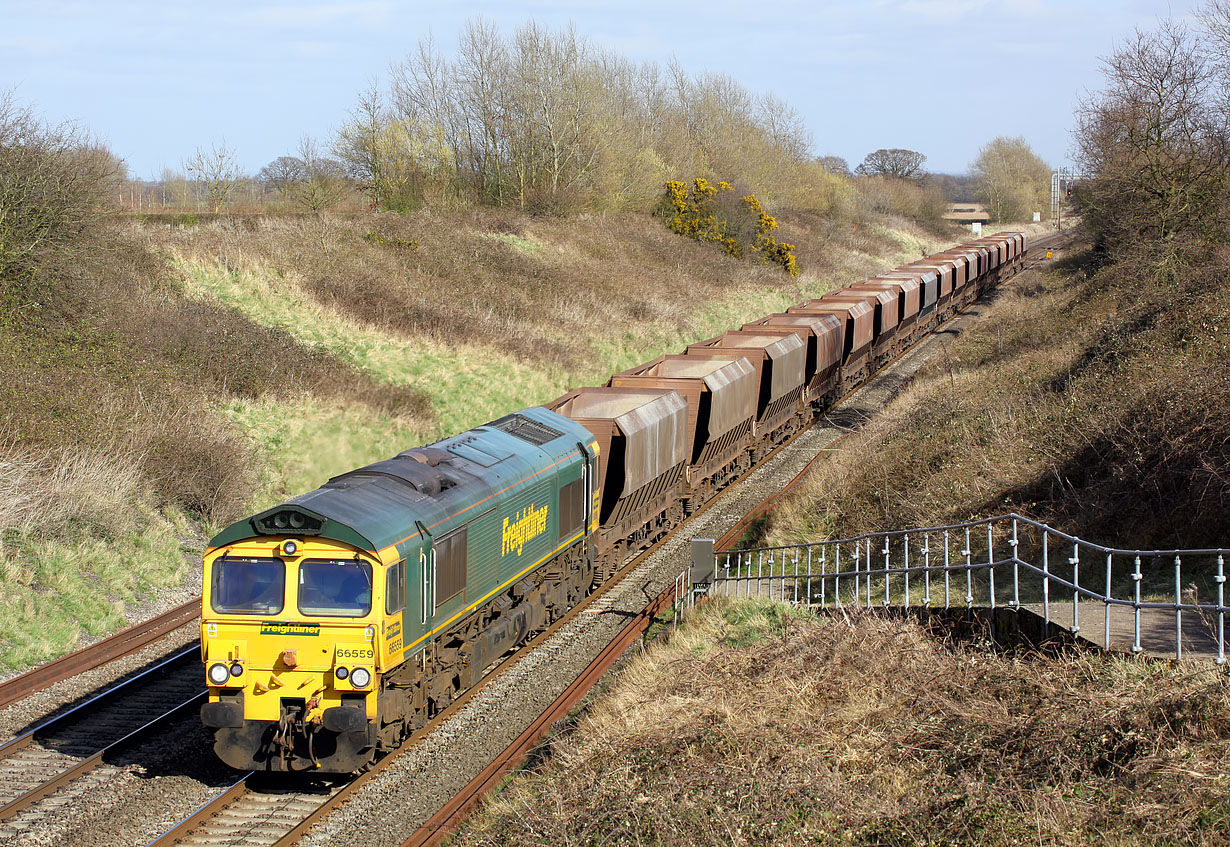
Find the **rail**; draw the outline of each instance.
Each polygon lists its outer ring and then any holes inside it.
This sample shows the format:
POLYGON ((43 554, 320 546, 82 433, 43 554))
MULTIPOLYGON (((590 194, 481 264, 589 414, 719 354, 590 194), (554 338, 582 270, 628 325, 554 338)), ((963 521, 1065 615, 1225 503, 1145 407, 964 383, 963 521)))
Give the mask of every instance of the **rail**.
POLYGON ((851 538, 805 544, 715 552, 712 540, 694 538, 692 580, 709 583, 705 593, 713 595, 758 596, 821 608, 849 606, 940 606, 944 607, 984 605, 1030 610, 1076 634, 1082 633, 1082 620, 1101 624, 1101 647, 1161 655, 1210 657, 1219 665, 1226 663, 1225 594, 1227 548, 1155 550, 1120 549, 1095 544, 1015 513, 958 524, 864 534, 851 538))
POLYGON ((198 597, 146 621, 141 622, 113 635, 22 674, 0 683, 0 708, 56 683, 135 652, 197 618, 200 612, 200 598, 198 597))

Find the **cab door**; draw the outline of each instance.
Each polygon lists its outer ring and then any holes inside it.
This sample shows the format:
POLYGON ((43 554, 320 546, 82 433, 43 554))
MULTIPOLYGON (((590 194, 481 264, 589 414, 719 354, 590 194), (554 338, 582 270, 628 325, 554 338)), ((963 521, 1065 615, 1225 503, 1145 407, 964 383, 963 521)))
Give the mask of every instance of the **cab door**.
POLYGON ((597 473, 597 457, 591 455, 584 444, 578 443, 582 459, 582 482, 584 509, 584 520, 583 524, 584 532, 588 533, 597 505, 594 498, 595 480, 597 473))
POLYGON ((417 652, 423 648, 422 638, 428 630, 431 621, 432 575, 434 556, 432 537, 421 523, 418 525, 423 541, 419 549, 409 551, 406 558, 405 595, 405 607, 401 614, 402 627, 404 634, 404 647, 411 652, 417 652))

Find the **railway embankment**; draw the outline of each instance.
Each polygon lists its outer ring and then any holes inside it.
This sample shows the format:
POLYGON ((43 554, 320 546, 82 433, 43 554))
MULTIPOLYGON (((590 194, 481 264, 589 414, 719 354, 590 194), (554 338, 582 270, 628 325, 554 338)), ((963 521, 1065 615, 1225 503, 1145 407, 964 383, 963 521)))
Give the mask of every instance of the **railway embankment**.
POLYGON ((952 845, 1220 843, 1230 817, 1227 787, 1230 685, 1225 674, 1210 664, 1144 662, 1107 655, 990 651, 982 640, 960 640, 912 621, 861 613, 820 615, 765 601, 718 599, 696 610, 670 640, 635 659, 569 733, 556 737, 529 768, 491 800, 453 843, 462 845, 607 843, 952 845))
MULTIPOLYGON (((803 844, 1221 843, 1230 814, 1226 774, 1230 744, 1230 685, 1223 668, 1208 662, 1171 662, 1096 652, 994 647, 992 639, 850 609, 823 615, 760 601, 723 598, 693 616, 667 645, 656 646, 624 672, 569 732, 555 738, 530 770, 493 798, 456 841, 466 845, 652 840, 656 843, 803 844)), ((1099 264, 1079 245, 1052 267, 1033 270, 1001 289, 984 306, 983 318, 950 335, 914 381, 827 457, 756 529, 759 539, 778 544, 945 523, 1011 510, 1026 512, 1092 540, 1127 546, 1225 546, 1230 416, 1224 406, 1230 297, 1222 263, 1193 267, 1181 276, 1153 278, 1125 263, 1099 264)), ((1143 579, 1143 596, 1174 597, 1173 568, 1143 579)), ((1185 571, 1185 598, 1192 596, 1207 575, 1185 571)))
POLYGON ((782 234, 798 245, 801 277, 733 258, 673 234, 648 215, 625 214, 554 219, 488 210, 386 215, 108 221, 42 262, 36 275, 5 281, 0 304, 0 468, 0 673, 14 673, 198 594, 202 540, 233 517, 314 487, 329 476, 546 399, 774 309, 959 240, 961 231, 932 231, 900 218, 873 216, 843 223, 802 213, 780 214, 782 234))

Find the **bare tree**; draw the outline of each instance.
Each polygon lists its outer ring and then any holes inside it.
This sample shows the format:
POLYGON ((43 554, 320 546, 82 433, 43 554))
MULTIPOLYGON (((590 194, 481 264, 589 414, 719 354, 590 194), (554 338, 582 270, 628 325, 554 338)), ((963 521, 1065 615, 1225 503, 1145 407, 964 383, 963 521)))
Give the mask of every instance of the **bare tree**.
POLYGON ((1046 199, 1051 171, 1050 167, 1034 153, 1023 137, 997 137, 983 146, 971 167, 971 173, 978 186, 978 197, 987 204, 993 221, 1001 222, 1025 220, 1032 211, 1039 210, 1046 199))
POLYGON ((296 202, 309 211, 318 212, 335 206, 345 195, 348 189, 348 185, 342 164, 336 160, 323 156, 318 144, 306 134, 301 140, 298 151, 304 177, 300 182, 294 196, 296 202))
POLYGON ((879 149, 869 154, 857 168, 855 172, 861 175, 884 176, 901 179, 920 181, 926 174, 924 168, 926 156, 918 152, 894 147, 893 149, 879 149))
POLYGON ((1111 245, 1147 244, 1161 266, 1178 258, 1187 247, 1226 239, 1228 233, 1226 201, 1230 163, 1230 118, 1216 62, 1210 61, 1208 34, 1195 34, 1169 19, 1153 32, 1139 32, 1103 63, 1107 87, 1082 104, 1077 116, 1076 144, 1082 169, 1095 176, 1081 191, 1082 206, 1090 223, 1111 245))
POLYGON ((305 178, 303 160, 293 156, 281 156, 261 169, 257 176, 258 180, 283 199, 291 199, 295 184, 305 178))
POLYGON ((230 201, 235 191, 245 179, 244 175, 236 160, 234 151, 223 141, 207 149, 198 146, 193 156, 184 163, 185 171, 196 180, 203 190, 211 210, 216 213, 221 211, 230 201))
POLYGON ((833 155, 826 155, 818 158, 817 162, 827 173, 850 177, 851 173, 848 163, 844 158, 833 155))

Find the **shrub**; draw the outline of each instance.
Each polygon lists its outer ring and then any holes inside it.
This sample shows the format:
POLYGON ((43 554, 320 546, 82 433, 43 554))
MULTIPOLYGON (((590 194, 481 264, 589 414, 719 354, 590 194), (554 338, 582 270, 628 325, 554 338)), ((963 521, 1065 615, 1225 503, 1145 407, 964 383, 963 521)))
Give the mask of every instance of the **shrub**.
POLYGON ((723 180, 715 186, 699 176, 694 180, 690 190, 682 181, 668 181, 656 214, 665 219, 667 227, 677 233, 704 243, 715 243, 731 256, 739 258, 747 254, 758 255, 764 263, 781 265, 791 277, 797 277, 799 272, 793 245, 778 242, 770 233, 778 227, 776 220, 765 212, 761 203, 752 195, 746 195, 736 205, 724 201, 724 195, 733 195, 733 186, 723 180))
POLYGON ((0 279, 6 286, 33 276, 40 257, 54 250, 67 248, 98 222, 103 212, 104 200, 117 177, 122 176, 123 167, 119 160, 71 125, 47 126, 36 118, 30 109, 14 105, 11 93, 0 95, 0 279))

